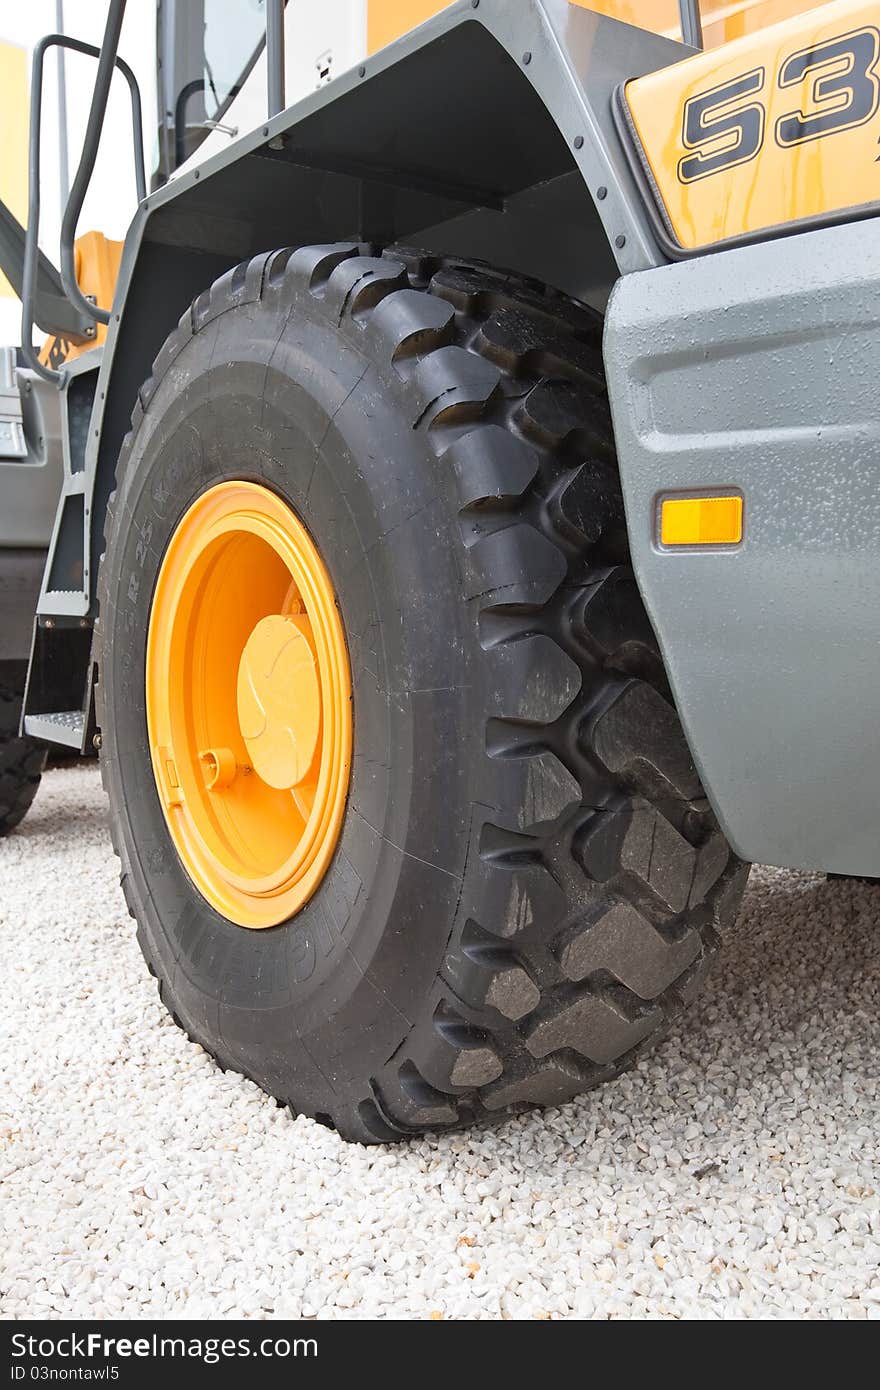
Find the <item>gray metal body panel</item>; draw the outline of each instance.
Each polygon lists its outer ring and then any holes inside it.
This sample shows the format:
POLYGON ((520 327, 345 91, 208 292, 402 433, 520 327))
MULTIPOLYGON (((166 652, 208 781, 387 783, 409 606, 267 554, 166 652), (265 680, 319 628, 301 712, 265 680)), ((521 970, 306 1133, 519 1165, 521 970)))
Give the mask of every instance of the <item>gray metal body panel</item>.
POLYGON ((0 660, 26 660, 30 654, 35 612, 61 487, 62 459, 60 404, 57 390, 33 372, 16 368, 17 351, 3 347, 0 351, 0 660))
POLYGON ((86 462, 87 444, 90 438, 90 424, 103 349, 99 346, 81 354, 65 370, 61 390, 55 391, 61 412, 62 452, 62 468, 48 558, 38 608, 39 613, 49 612, 56 616, 85 616, 82 600, 87 548, 86 523, 89 511, 89 490, 86 462))
POLYGON ((16 349, 4 348, 0 350, 0 549, 46 548, 49 543, 61 488, 62 457, 60 402, 57 390, 32 372, 15 368, 16 349))
POLYGON ((860 221, 628 276, 617 283, 606 320, 605 351, 631 545, 638 582, 660 641, 673 691, 708 794, 735 849, 746 859, 853 874, 880 875, 880 744, 876 735, 880 685, 880 409, 876 395, 880 352, 880 239, 877 221, 860 221), (656 513, 664 493, 738 489, 744 496, 745 535, 740 547, 665 552, 657 542, 656 513))
POLYGON ((45 549, 3 548, 0 552, 0 661, 10 660, 25 661, 30 655, 35 613, 45 561, 45 549))
POLYGON ((24 722, 24 732, 31 737, 36 738, 48 743, 83 751, 85 736, 85 715, 80 711, 65 711, 44 715, 28 715, 24 722))

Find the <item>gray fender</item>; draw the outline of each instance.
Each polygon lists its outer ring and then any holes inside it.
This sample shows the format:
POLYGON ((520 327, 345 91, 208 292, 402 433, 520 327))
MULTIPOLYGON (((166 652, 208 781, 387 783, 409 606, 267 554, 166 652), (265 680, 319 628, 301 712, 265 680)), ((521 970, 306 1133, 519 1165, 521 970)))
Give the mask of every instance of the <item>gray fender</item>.
POLYGON ((605 355, 631 545, 637 578, 661 645, 669 678, 703 782, 732 845, 745 859, 859 875, 880 875, 878 699, 880 695, 880 429, 877 404, 877 364, 880 359, 880 244, 877 220, 871 219, 735 250, 623 278, 612 295, 605 327, 605 355), (744 538, 739 547, 673 552, 658 545, 657 509, 664 493, 738 489, 744 497, 744 538))

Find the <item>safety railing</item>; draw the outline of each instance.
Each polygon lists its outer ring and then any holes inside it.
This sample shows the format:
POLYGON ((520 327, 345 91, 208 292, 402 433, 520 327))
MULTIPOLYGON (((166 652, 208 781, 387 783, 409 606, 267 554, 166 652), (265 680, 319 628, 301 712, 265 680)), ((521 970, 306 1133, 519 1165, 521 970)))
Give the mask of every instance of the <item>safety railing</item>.
POLYGON ((268 116, 273 116, 281 112, 285 106, 284 0, 266 0, 266 41, 268 96, 268 116))
MULTIPOLYGON (((29 140, 29 210, 25 246, 22 291, 22 355, 29 366, 42 377, 58 384, 62 374, 42 364, 33 346, 40 210, 40 144, 44 56, 51 47, 60 47, 98 58, 98 68, 80 161, 62 219, 60 243, 60 275, 66 295, 83 320, 82 338, 95 337, 94 323, 107 324, 111 314, 90 301, 81 291, 75 271, 75 238, 78 221, 95 165, 113 73, 117 68, 127 80, 131 94, 135 173, 138 202, 146 197, 141 100, 138 83, 130 67, 117 54, 127 0, 110 0, 101 49, 58 33, 46 36, 37 44, 33 55, 29 140)), ((266 40, 268 116, 279 114, 285 107, 284 0, 266 0, 266 40)))
POLYGON ((703 40, 700 7, 699 0, 679 0, 680 19, 683 42, 694 48, 703 49, 703 40))

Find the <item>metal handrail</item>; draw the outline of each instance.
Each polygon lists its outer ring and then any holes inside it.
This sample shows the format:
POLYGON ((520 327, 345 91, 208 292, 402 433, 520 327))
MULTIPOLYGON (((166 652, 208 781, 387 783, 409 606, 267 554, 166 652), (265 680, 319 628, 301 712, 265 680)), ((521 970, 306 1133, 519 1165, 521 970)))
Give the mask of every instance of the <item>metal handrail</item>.
POLYGON ((699 0, 679 0, 679 9, 683 43, 698 49, 703 49, 703 38, 699 0))
MULTIPOLYGON (((83 296, 76 279, 74 242, 78 220, 94 170, 114 67, 118 67, 128 83, 131 96, 136 188, 139 203, 146 195, 141 104, 138 83, 131 69, 117 54, 118 46, 127 0, 111 0, 100 51, 88 46, 98 61, 98 68, 81 155, 62 221, 59 270, 68 296, 81 312, 88 313, 99 323, 109 323, 109 311, 100 310, 83 296)), ((67 40, 63 46, 71 46, 67 40)))
MULTIPOLYGON (((36 257, 34 308, 34 321, 45 333, 83 339, 94 333, 93 327, 81 318, 67 299, 58 271, 41 250, 36 257)), ((26 231, 0 198, 0 270, 4 271, 17 297, 22 297, 26 231)))
POLYGON ((205 90, 205 83, 203 78, 196 78, 183 86, 177 96, 174 111, 175 167, 179 168, 186 160, 185 136, 185 116, 187 104, 194 95, 205 90))
POLYGON ((113 71, 117 67, 127 81, 131 96, 136 188, 139 202, 146 196, 146 182, 141 104, 138 83, 130 67, 116 55, 126 0, 111 0, 102 48, 59 34, 47 35, 36 45, 33 57, 29 141, 29 207, 22 281, 22 354, 28 366, 43 378, 57 384, 62 374, 41 364, 33 345, 34 308, 40 213, 40 151, 43 69, 46 50, 53 47, 66 48, 98 59, 99 65, 81 157, 62 220, 60 256, 60 273, 66 296, 83 316, 103 324, 109 323, 110 312, 99 308, 83 295, 76 279, 74 241, 78 219, 94 169, 113 71))
POLYGON ((281 112, 285 106, 285 60, 284 37, 284 0, 266 0, 266 39, 268 98, 268 115, 271 117, 281 112))

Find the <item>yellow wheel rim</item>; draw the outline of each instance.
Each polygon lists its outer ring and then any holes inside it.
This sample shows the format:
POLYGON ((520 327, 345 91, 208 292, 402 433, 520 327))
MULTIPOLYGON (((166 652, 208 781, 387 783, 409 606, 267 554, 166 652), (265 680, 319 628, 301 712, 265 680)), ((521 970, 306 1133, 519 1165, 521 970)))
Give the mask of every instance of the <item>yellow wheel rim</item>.
POLYGON ((351 680, 344 634, 331 581, 313 541, 292 510, 269 489, 247 482, 227 482, 208 490, 188 509, 171 538, 159 572, 150 615, 146 661, 146 708, 153 769, 169 832, 188 875, 208 902, 231 921, 248 928, 267 928, 286 921, 308 901, 326 874, 340 834, 349 782, 352 736, 351 680))

